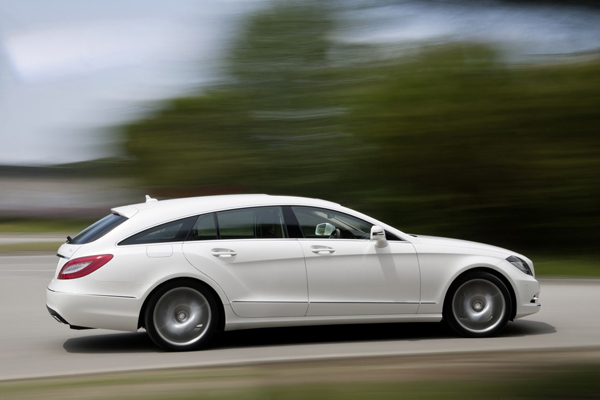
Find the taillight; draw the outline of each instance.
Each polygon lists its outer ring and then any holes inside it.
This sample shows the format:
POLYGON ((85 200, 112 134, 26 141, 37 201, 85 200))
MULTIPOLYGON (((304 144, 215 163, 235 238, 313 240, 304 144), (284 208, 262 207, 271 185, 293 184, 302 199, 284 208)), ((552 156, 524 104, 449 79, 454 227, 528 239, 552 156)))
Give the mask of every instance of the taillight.
POLYGON ((106 254, 102 255, 90 256, 78 258, 71 260, 64 265, 58 275, 58 279, 73 279, 85 276, 93 272, 103 266, 113 258, 114 255, 106 254))

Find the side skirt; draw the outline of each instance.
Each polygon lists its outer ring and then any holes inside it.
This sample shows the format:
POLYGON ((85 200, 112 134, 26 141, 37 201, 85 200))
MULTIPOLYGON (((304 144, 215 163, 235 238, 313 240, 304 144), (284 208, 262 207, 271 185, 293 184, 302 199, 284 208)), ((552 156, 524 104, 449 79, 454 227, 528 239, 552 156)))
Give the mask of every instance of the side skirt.
POLYGON ((224 331, 259 328, 325 325, 358 324, 392 323, 401 322, 440 322, 442 319, 442 314, 413 314, 391 315, 376 315, 338 316, 334 317, 326 316, 297 317, 259 318, 242 318, 236 315, 227 304, 225 305, 226 321, 224 331))

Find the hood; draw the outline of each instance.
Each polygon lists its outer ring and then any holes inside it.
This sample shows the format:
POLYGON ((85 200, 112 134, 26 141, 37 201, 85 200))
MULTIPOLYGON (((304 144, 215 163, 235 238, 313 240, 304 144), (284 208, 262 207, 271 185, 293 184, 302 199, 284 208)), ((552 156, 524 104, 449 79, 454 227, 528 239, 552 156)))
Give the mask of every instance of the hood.
POLYGON ((494 253, 500 257, 505 258, 511 255, 521 256, 519 254, 507 249, 491 245, 475 242, 464 240, 430 236, 416 235, 411 235, 418 239, 419 243, 423 245, 442 246, 446 246, 454 248, 460 248, 465 249, 465 251, 469 253, 474 252, 479 253, 483 252, 494 253))

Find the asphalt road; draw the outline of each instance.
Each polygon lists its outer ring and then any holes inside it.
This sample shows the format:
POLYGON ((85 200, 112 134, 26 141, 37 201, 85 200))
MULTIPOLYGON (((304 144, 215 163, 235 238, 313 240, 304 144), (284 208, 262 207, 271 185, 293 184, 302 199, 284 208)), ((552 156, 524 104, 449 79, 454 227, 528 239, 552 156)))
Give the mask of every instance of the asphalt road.
POLYGON ((499 337, 484 339, 457 338, 442 324, 396 324, 268 329, 226 332, 205 351, 182 353, 166 353, 158 350, 144 332, 128 333, 100 330, 74 331, 52 319, 45 309, 46 287, 54 272, 57 261, 55 256, 0 256, 0 380, 21 378, 146 369, 197 366, 217 366, 280 361, 313 360, 400 355, 466 353, 489 351, 600 348, 600 280, 542 280, 541 310, 538 314, 510 323, 499 337))

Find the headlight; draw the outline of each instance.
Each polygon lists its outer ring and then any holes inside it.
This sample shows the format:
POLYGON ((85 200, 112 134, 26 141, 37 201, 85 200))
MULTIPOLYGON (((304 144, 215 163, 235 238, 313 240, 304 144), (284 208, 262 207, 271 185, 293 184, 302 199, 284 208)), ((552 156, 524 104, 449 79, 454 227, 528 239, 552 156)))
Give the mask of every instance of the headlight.
POLYGON ((516 267, 524 273, 528 275, 533 275, 530 267, 527 263, 527 262, 515 256, 509 256, 506 260, 516 267))

